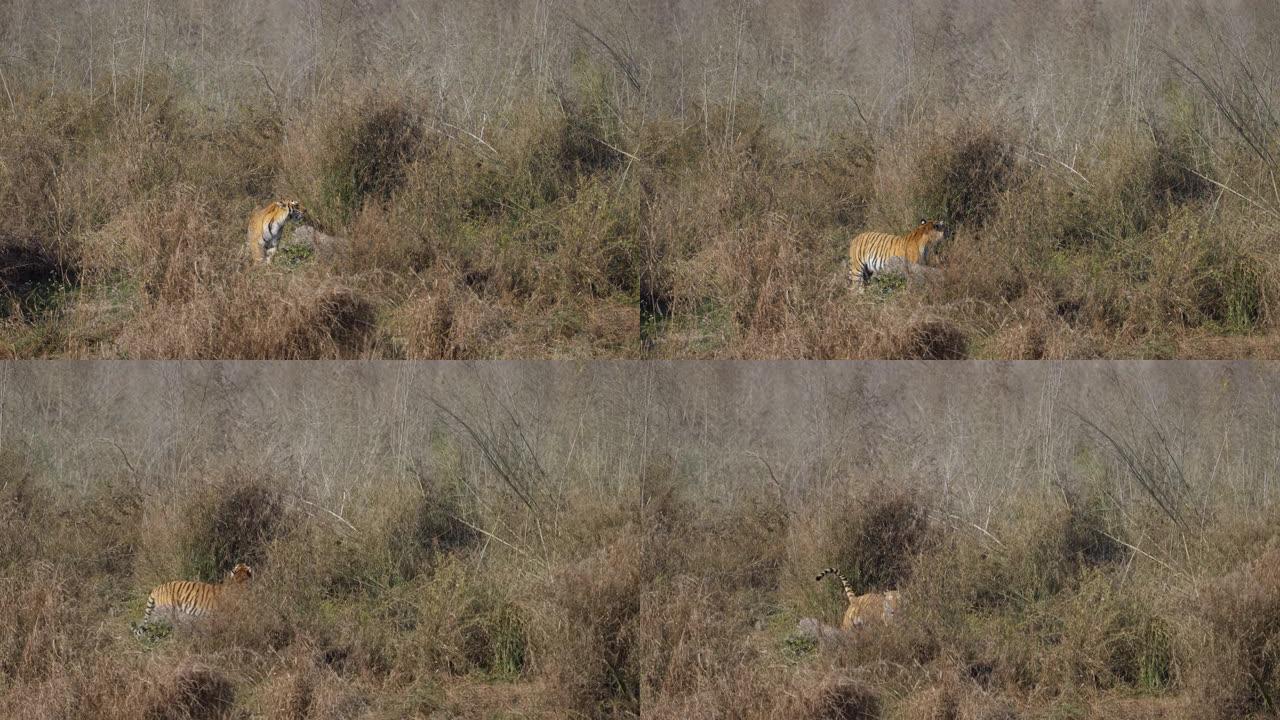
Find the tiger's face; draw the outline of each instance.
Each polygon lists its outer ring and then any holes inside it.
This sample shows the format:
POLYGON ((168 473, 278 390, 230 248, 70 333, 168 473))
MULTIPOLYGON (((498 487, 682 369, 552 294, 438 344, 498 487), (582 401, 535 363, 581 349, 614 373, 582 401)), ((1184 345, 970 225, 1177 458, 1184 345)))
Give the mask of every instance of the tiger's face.
POLYGON ((921 239, 921 252, 923 257, 931 257, 936 253, 938 244, 942 242, 948 235, 950 230, 944 221, 938 220, 921 219, 915 232, 924 235, 921 239))
POLYGON ((305 215, 305 210, 302 206, 299 201, 293 200, 291 201, 280 201, 280 204, 286 208, 288 212, 288 219, 294 221, 300 221, 304 219, 305 215))
POLYGON ((949 231, 949 229, 944 220, 931 220, 922 218, 919 223, 917 230, 923 230, 927 233, 926 244, 932 244, 940 241, 945 238, 949 231))
POLYGON ((234 583, 242 583, 250 580, 253 576, 253 570, 248 565, 242 564, 237 564, 228 575, 228 581, 234 583))

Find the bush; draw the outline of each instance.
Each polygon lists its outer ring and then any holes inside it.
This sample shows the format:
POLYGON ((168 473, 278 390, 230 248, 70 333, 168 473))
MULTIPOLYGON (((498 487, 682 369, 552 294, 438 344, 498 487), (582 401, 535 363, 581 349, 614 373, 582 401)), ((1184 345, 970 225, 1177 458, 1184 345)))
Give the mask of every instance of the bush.
POLYGON ((259 568, 266 564, 268 545, 280 534, 285 513, 280 491, 272 484, 253 481, 241 481, 230 484, 216 485, 188 511, 189 522, 182 551, 187 571, 184 576, 220 583, 237 563, 242 563, 259 568))
POLYGON ((122 350, 131 355, 148 358, 220 358, 263 359, 349 358, 365 356, 384 341, 378 332, 378 309, 367 294, 322 274, 300 272, 280 273, 247 273, 223 287, 193 287, 191 298, 179 303, 153 303, 141 309, 117 339, 122 350))
POLYGON ((1280 636, 1280 550, 1272 549, 1205 588, 1197 611, 1208 632, 1207 643, 1195 648, 1192 686, 1202 708, 1216 718, 1242 717, 1254 714, 1275 714, 1280 700, 1280 636))
POLYGON ((24 241, 0 234, 0 319, 13 318, 32 323, 57 308, 63 293, 74 288, 78 282, 78 271, 75 265, 57 255, 53 246, 33 241, 24 241))
POLYGON ((859 593, 896 589, 909 580, 916 554, 926 548, 931 539, 927 507, 914 491, 878 487, 862 497, 848 499, 840 511, 829 515, 826 536, 830 538, 831 562, 850 579, 859 593))
POLYGON ((181 666, 155 684, 151 693, 152 699, 149 707, 141 717, 145 720, 223 720, 232 718, 236 695, 232 682, 217 670, 198 664, 192 663, 181 666))
POLYGON ((949 133, 934 140, 916 165, 917 183, 913 188, 915 207, 931 218, 941 218, 956 224, 966 224, 981 227, 993 217, 998 208, 1002 194, 1013 182, 1016 168, 1009 130, 990 123, 963 123, 949 133))
POLYGON ((423 140, 423 123, 417 112, 402 100, 376 99, 362 104, 360 114, 353 118, 344 118, 331 127, 324 143, 326 158, 321 170, 320 208, 336 210, 338 221, 348 223, 368 200, 387 202, 406 181, 406 167, 418 156, 423 140))
POLYGON ((806 710, 801 717, 807 720, 875 720, 881 717, 882 703, 879 692, 873 687, 864 682, 845 678, 830 679, 819 687, 809 700, 806 710))
POLYGON ((643 565, 642 543, 636 537, 624 537, 579 560, 562 562, 548 579, 548 605, 542 609, 543 667, 559 706, 566 710, 590 716, 634 715, 640 712, 640 674, 636 650, 641 630, 640 623, 641 572, 643 565))

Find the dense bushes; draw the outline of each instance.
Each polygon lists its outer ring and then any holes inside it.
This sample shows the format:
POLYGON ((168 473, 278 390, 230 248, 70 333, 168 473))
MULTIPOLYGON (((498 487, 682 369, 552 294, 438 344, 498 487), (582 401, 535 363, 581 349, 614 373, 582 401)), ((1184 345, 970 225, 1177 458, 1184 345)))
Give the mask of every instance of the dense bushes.
MULTIPOLYGON (((677 519, 682 551, 663 553, 661 580, 645 595, 644 696, 655 717, 719 717, 727 708, 744 717, 1023 717, 1067 701, 1098 716, 1126 716, 1143 707, 1225 717, 1270 712, 1276 674, 1270 654, 1272 551, 1229 573, 1216 563, 1175 568, 1135 556, 1125 537, 1133 517, 1117 510, 1110 493, 1028 493, 996 503, 1004 509, 983 528, 953 522, 934 496, 869 486, 842 501, 843 494, 804 493, 779 515, 777 503, 736 502, 729 505, 685 487, 677 519), (801 617, 836 623, 846 602, 836 583, 815 585, 812 573, 828 564, 843 565, 860 592, 897 587, 905 600, 898 622, 842 640, 809 639, 795 627, 801 617), (774 557, 778 546, 786 548, 778 574, 739 584, 733 568, 753 557, 774 557), (741 533, 721 547, 723 528, 768 528, 758 533, 741 533), (701 508, 717 522, 697 519, 701 508), (721 548, 699 553, 704 543, 721 548), (1186 604, 1195 591, 1203 600, 1186 604)), ((1141 525, 1147 534, 1177 532, 1173 525, 1141 525)))
POLYGON ((0 454, 0 539, 8 540, 0 557, 0 713, 7 717, 231 718, 252 710, 284 717, 421 716, 433 713, 480 718, 517 706, 535 717, 635 717, 639 707, 637 644, 643 565, 642 543, 624 501, 591 493, 576 495, 539 520, 547 533, 510 534, 505 523, 533 521, 525 507, 508 506, 501 496, 425 473, 412 482, 384 481, 355 493, 340 515, 307 498, 312 489, 234 465, 214 478, 185 476, 148 488, 102 475, 89 492, 51 493, 50 468, 18 448, 0 454), (173 576, 218 582, 237 561, 255 567, 254 580, 225 596, 221 611, 197 626, 155 633, 140 644, 129 631, 151 586, 173 576), (493 546, 496 534, 478 528, 491 527, 508 538, 493 546))

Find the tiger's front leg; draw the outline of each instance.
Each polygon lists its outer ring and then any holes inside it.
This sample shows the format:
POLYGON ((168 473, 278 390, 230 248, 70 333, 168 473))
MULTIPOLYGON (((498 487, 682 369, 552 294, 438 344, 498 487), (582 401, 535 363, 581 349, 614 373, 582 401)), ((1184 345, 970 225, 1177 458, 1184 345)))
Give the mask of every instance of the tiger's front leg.
POLYGON ((264 257, 266 262, 270 263, 278 247, 281 236, 284 223, 282 222, 274 222, 269 224, 263 242, 264 257))

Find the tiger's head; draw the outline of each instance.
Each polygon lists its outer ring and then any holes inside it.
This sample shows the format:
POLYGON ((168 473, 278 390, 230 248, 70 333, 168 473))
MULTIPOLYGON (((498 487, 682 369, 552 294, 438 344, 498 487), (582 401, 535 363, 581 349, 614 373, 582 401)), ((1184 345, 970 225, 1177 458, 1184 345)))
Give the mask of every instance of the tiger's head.
POLYGON ((294 221, 302 221, 305 216, 305 210, 299 201, 293 200, 286 201, 282 200, 278 204, 288 211, 288 219, 294 221))
POLYGON ((927 253, 933 250, 935 246, 950 234, 950 229, 943 220, 931 220, 922 218, 917 226, 908 236, 909 240, 919 243, 922 252, 927 253))
POLYGON ((229 573, 227 579, 228 583, 241 583, 246 582, 253 577, 253 569, 249 566, 241 563, 236 565, 229 573))
POLYGON ((930 220, 923 217, 912 234, 922 234, 927 236, 926 242, 931 243, 942 240, 949 232, 949 228, 943 220, 930 220))

